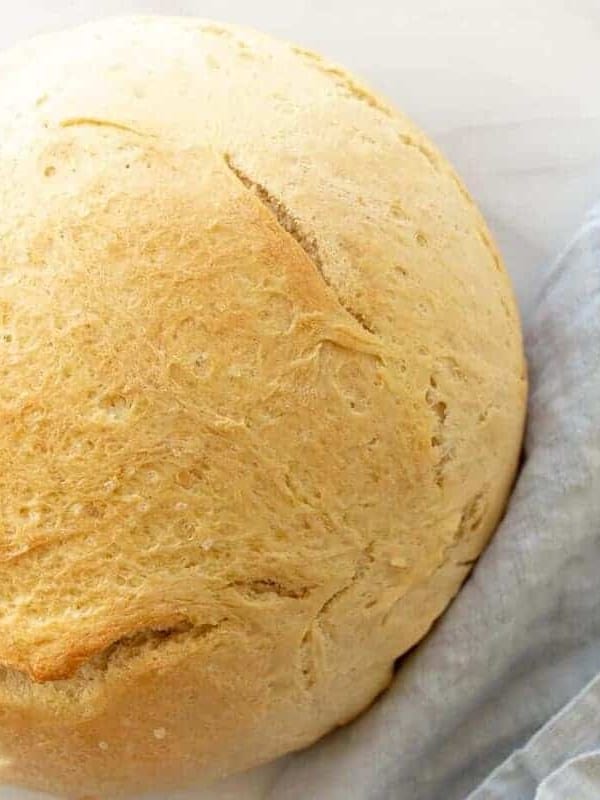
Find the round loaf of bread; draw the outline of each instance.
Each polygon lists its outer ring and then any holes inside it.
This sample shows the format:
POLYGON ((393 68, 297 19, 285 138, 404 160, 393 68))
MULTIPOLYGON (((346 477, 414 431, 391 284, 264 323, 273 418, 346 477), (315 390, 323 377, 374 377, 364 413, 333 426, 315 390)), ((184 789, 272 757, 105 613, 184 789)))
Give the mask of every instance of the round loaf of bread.
POLYGON ((188 19, 138 18, 107 21, 25 43, 0 58, 0 779, 66 795, 110 797, 209 780, 304 746, 362 711, 389 683, 395 659, 422 638, 456 592, 499 520, 514 477, 523 429, 526 383, 519 321, 507 276, 484 222, 454 171, 413 124, 338 68, 305 50, 235 27, 188 19))

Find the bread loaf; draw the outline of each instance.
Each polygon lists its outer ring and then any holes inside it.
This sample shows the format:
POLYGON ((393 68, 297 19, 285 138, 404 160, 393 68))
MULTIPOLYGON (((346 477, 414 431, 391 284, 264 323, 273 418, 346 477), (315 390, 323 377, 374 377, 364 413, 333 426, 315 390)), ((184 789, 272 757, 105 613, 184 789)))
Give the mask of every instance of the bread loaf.
POLYGON ((150 788, 167 790, 224 775, 307 745, 360 712, 388 685, 395 659, 421 639, 454 596, 499 521, 514 477, 523 429, 526 383, 519 321, 507 275, 483 219, 451 167, 411 122, 342 71, 315 54, 251 31, 194 19, 134 18, 106 21, 26 43, 0 56, 0 779, 72 797, 92 795, 110 800, 150 788))

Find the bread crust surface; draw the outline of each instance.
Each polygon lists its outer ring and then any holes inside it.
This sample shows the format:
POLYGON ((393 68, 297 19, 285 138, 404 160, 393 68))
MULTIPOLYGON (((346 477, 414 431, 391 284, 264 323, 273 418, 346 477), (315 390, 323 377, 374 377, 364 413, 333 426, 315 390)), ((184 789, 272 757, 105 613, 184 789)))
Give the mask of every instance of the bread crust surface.
POLYGON ((452 168, 413 124, 343 71, 312 53, 245 29, 192 19, 134 18, 106 21, 32 40, 0 56, 0 779, 68 796, 95 795, 106 798, 206 781, 302 747, 359 713, 389 682, 394 660, 421 639, 455 594, 498 523, 514 478, 524 422, 526 381, 519 319, 507 275, 484 221, 452 168))

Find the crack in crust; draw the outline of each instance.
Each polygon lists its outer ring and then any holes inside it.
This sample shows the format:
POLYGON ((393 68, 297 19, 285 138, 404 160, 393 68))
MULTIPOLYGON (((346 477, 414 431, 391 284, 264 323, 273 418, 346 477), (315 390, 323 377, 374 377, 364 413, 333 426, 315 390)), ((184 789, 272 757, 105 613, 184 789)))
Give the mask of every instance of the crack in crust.
POLYGON ((35 666, 28 669, 10 664, 0 664, 0 681, 4 680, 10 675, 18 676, 23 680, 39 684, 51 683, 59 685, 64 682, 68 687, 70 681, 89 680, 90 676, 105 674, 113 666, 126 663, 130 664, 145 654, 167 647, 176 647, 184 641, 204 639, 215 633, 227 622, 227 617, 215 623, 201 623, 184 617, 181 621, 167 625, 147 627, 118 638, 92 653, 71 653, 69 660, 51 668, 47 665, 35 666))
POLYGON ((365 319, 364 315, 342 301, 331 282, 326 276, 323 262, 316 239, 304 231, 298 221, 280 199, 274 195, 264 186, 242 171, 231 155, 227 153, 224 157, 225 164, 229 169, 248 190, 253 192, 256 196, 269 211, 282 229, 292 237, 303 251, 339 304, 367 333, 374 335, 374 327, 365 319))
POLYGON ((199 639, 204 638, 218 630, 225 620, 217 623, 195 623, 189 619, 185 619, 178 623, 168 627, 148 628, 118 639, 88 661, 84 666, 95 671, 105 672, 111 664, 125 657, 129 661, 147 651, 154 650, 169 643, 179 642, 183 639, 199 639))
POLYGON ((293 586, 271 578, 266 579, 244 580, 236 581, 230 585, 242 594, 252 599, 266 599, 276 597, 283 599, 301 599, 307 596, 310 592, 310 587, 306 586, 293 586))
POLYGON ((359 556, 353 573, 347 581, 327 598, 316 612, 305 631, 300 643, 299 658, 304 686, 308 690, 318 681, 318 660, 315 655, 315 650, 318 646, 318 641, 327 635, 322 624, 327 617, 331 608, 365 576, 375 559, 373 551, 374 542, 369 542, 362 550, 359 556))
POLYGON ((376 109, 388 117, 394 116, 392 110, 364 87, 357 82, 343 69, 327 63, 317 54, 304 48, 293 46, 291 51, 315 69, 332 79, 335 84, 343 91, 345 95, 376 109))
POLYGON ((107 128, 123 132, 133 133, 135 136, 157 138, 152 134, 140 131, 123 123, 91 117, 75 117, 62 120, 60 123, 60 128, 79 127, 86 126, 107 128))

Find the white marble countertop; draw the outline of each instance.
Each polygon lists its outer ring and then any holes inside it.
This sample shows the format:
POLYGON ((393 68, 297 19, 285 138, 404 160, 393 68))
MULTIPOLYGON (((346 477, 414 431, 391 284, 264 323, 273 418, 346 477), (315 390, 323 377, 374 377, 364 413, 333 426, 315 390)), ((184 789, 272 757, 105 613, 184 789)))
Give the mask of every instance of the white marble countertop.
MULTIPOLYGON (((593 0, 381 0, 353 3, 346 0, 297 0, 292 4, 270 0, 131 0, 0 0, 0 48, 25 36, 106 15, 122 13, 149 13, 194 14, 253 26, 316 49, 354 71, 409 113, 445 151, 462 175, 485 214, 502 249, 524 314, 532 304, 537 272, 552 257, 575 228, 584 211, 600 193, 600 2, 593 0)), ((277 764, 231 780, 214 789, 167 798, 175 800, 261 800, 280 768, 277 764)), ((39 795, 0 789, 0 800, 38 800, 39 795)))

